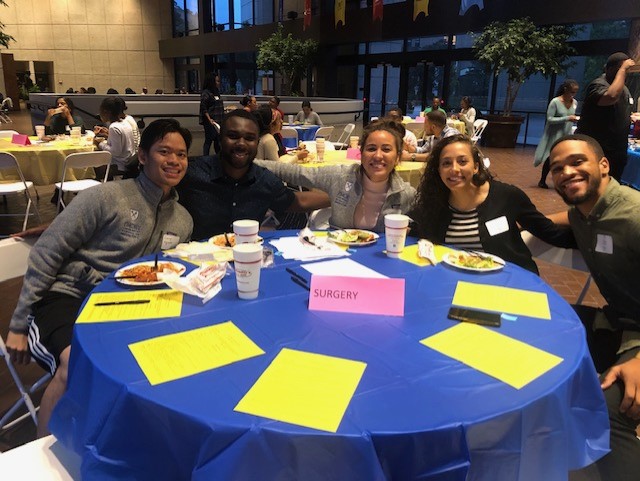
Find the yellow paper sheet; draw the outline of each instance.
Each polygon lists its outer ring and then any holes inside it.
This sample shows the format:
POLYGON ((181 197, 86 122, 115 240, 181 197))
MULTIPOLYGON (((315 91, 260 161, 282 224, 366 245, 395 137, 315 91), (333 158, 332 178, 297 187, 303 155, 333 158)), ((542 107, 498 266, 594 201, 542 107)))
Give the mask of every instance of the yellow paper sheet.
MULTIPOLYGON (((419 266, 428 266, 432 264, 428 260, 418 256, 418 244, 405 247, 400 255, 400 259, 415 264, 419 266)), ((441 245, 434 245, 434 252, 438 263, 442 261, 443 256, 447 253, 452 252, 457 252, 457 251, 448 247, 441 245)))
POLYGON ((92 323, 112 321, 121 321, 149 319, 168 317, 177 317, 181 315, 183 293, 178 291, 162 289, 163 290, 140 290, 128 292, 106 293, 95 293, 91 295, 75 323, 92 323), (148 299, 150 303, 140 304, 126 304, 106 306, 95 306, 96 303, 107 302, 117 302, 148 299))
POLYGON ((453 299, 452 304, 456 306, 473 308, 509 314, 530 316, 545 319, 551 319, 547 293, 489 285, 485 285, 459 281, 453 299))
POLYGON ((484 327, 469 323, 463 322, 453 327, 420 341, 424 345, 452 358, 460 361, 475 369, 500 380, 517 389, 521 388, 561 363, 563 359, 547 352, 484 327))
POLYGON ((362 362, 283 348, 254 385, 234 409, 237 411, 285 422, 331 432, 336 432, 367 365, 362 362))
POLYGON ((236 326, 230 320, 224 323, 174 334, 167 335, 135 343, 128 346, 151 385, 155 385, 185 377, 230 364, 264 354, 262 350, 236 326))

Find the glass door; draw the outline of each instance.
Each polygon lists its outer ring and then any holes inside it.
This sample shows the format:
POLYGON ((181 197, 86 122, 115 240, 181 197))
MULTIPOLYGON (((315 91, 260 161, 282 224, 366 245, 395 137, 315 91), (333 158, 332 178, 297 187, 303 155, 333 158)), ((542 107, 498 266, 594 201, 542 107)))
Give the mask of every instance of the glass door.
POLYGON ((382 117, 391 108, 398 105, 400 78, 400 67, 396 66, 383 64, 383 65, 368 66, 369 80, 369 91, 367 97, 369 100, 368 104, 369 112, 366 121, 370 120, 373 117, 382 117))

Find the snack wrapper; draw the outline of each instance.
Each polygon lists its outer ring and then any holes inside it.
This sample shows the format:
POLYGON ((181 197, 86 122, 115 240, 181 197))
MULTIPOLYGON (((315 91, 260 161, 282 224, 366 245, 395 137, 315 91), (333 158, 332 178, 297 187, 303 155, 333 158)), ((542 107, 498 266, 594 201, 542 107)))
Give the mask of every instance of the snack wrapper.
POLYGON ((215 297, 221 289, 221 280, 225 276, 228 265, 226 261, 222 263, 210 263, 202 266, 190 272, 187 276, 181 277, 173 273, 161 273, 157 275, 171 288, 201 298, 203 304, 215 297))

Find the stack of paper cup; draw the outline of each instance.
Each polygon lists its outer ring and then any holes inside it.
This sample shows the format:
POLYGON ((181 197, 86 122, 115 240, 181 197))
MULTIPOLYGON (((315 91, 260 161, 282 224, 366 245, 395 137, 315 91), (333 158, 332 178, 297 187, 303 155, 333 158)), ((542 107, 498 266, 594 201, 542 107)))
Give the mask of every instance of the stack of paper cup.
POLYGON ((323 162, 324 160, 325 146, 325 139, 321 137, 317 137, 316 140, 316 150, 317 158, 319 162, 323 162))
POLYGON ((234 264, 238 294, 238 298, 249 300, 258 298, 261 265, 262 263, 262 246, 254 243, 252 244, 236 244, 233 248, 233 252, 234 264))
POLYGON ((386 248, 388 258, 389 257, 398 258, 403 250, 405 245, 408 223, 409 225, 409 217, 402 214, 388 214, 384 216, 385 226, 386 248))
POLYGON ((235 241, 236 245, 246 243, 256 243, 258 239, 259 224, 258 221, 252 220, 238 220, 233 222, 233 229, 235 236, 235 241))
POLYGON ((78 144, 80 143, 81 135, 81 127, 72 127, 71 132, 71 140, 73 144, 78 144))
POLYGON ((44 138, 45 134, 45 126, 43 125, 36 125, 35 128, 36 134, 39 140, 41 140, 44 138))
POLYGON ((350 140, 349 144, 350 148, 358 148, 359 141, 359 137, 357 136, 350 136, 350 140))
POLYGON ((294 123, 294 116, 292 115, 288 115, 288 122, 290 125, 294 123))

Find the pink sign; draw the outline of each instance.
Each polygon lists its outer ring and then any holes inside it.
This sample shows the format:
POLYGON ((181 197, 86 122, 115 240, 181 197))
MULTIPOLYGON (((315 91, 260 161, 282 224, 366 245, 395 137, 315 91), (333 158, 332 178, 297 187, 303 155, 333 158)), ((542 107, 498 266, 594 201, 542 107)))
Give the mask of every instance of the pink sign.
POLYGON ((405 284, 405 279, 385 278, 367 278, 357 277, 323 276, 313 275, 311 279, 309 306, 309 310, 344 312, 367 314, 404 316, 405 284))
POLYGON ((360 149, 356 148, 347 148, 346 158, 352 160, 361 160, 361 153, 360 149))
POLYGON ((24 134, 13 134, 12 138, 12 142, 13 144, 22 145, 24 146, 31 145, 28 135, 24 134))

